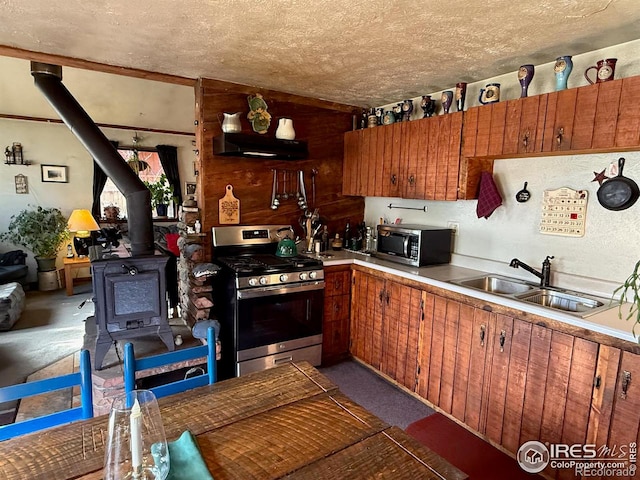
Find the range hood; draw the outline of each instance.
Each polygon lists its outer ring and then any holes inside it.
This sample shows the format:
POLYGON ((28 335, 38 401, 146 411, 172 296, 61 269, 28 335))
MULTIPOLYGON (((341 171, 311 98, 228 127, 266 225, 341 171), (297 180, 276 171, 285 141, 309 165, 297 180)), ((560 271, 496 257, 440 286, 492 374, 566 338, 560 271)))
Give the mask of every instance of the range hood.
POLYGON ((307 158, 308 154, 307 142, 296 140, 283 140, 256 134, 230 133, 224 133, 214 138, 213 145, 213 151, 214 155, 270 159, 291 160, 298 160, 307 158))

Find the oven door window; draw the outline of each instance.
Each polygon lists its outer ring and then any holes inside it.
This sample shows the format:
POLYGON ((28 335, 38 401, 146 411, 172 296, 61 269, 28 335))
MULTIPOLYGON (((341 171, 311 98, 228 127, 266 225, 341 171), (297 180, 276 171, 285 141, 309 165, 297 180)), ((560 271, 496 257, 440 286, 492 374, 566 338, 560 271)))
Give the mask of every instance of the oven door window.
POLYGON ((324 290, 319 290, 265 296, 254 298, 238 300, 238 332, 237 339, 239 351, 321 334, 322 330, 323 304, 324 290))

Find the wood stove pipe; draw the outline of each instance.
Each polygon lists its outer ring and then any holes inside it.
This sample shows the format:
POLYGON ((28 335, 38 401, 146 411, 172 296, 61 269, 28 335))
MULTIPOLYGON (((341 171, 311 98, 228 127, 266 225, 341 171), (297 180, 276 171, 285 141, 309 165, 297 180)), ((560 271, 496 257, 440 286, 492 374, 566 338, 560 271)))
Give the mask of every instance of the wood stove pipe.
POLYGON ((75 99, 62 83, 62 66, 31 61, 31 71, 35 84, 71 131, 91 154, 97 163, 127 199, 127 217, 132 256, 154 254, 154 240, 150 191, 128 165, 82 107, 75 99))

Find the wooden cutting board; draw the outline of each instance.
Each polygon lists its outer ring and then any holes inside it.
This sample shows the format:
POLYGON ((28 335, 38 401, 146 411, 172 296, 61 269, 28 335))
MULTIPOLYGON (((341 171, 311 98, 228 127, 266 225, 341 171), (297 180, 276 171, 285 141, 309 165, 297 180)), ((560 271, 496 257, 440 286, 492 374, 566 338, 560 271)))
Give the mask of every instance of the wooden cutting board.
POLYGON ((219 201, 219 224, 240 224, 239 217, 240 201, 233 195, 233 188, 231 184, 227 184, 225 195, 219 201))

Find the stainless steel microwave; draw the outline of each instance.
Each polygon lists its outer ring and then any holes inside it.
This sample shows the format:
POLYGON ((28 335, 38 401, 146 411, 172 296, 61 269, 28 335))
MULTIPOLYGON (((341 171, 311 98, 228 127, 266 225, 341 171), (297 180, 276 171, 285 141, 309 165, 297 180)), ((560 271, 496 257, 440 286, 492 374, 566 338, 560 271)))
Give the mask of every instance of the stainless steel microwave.
POLYGON ((449 263, 451 259, 452 241, 453 230, 446 228, 411 224, 377 225, 378 236, 376 257, 404 264, 418 267, 428 265, 449 263))

